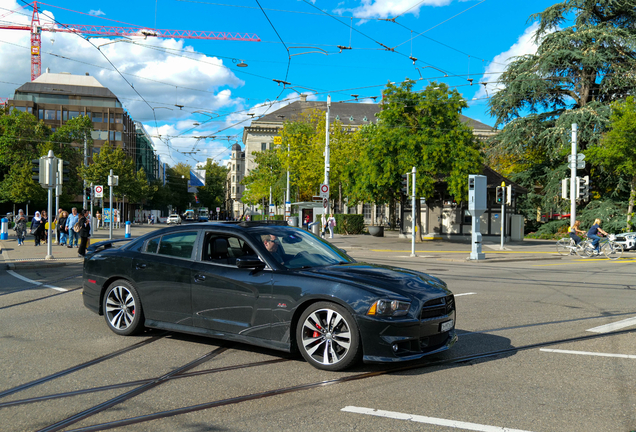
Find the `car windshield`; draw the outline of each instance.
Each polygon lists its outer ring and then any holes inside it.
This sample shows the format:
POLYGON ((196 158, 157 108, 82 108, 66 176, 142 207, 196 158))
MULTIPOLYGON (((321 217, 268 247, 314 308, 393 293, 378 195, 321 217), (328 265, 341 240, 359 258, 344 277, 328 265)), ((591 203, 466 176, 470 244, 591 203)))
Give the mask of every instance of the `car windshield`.
POLYGON ((307 268, 356 262, 342 251, 327 242, 316 237, 299 228, 280 227, 273 226, 271 227, 254 229, 250 232, 255 239, 263 244, 272 257, 283 266, 289 269, 307 268))

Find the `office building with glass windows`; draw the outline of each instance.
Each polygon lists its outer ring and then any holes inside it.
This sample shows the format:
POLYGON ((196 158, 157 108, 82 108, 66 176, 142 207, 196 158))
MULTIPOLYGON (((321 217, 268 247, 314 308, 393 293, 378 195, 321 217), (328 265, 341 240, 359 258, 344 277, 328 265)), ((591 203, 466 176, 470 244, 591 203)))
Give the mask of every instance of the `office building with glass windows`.
POLYGON ((136 160, 136 130, 133 120, 124 109, 117 96, 91 76, 73 75, 69 73, 52 73, 46 72, 31 82, 26 83, 17 89, 8 104, 16 109, 31 113, 55 130, 69 120, 80 115, 88 115, 93 123, 93 154, 98 153, 103 144, 107 141, 114 147, 123 149, 128 156, 136 160))

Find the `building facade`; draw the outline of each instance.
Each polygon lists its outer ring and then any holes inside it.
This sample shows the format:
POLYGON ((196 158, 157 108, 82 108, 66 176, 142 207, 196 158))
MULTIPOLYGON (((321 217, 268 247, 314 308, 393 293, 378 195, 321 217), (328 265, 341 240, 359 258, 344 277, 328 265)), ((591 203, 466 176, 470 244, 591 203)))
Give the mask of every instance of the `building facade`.
POLYGON ((93 77, 88 75, 83 76, 66 73, 51 73, 47 72, 39 76, 36 80, 26 83, 17 89, 11 99, 7 103, 16 109, 31 113, 55 130, 71 119, 83 115, 88 115, 92 121, 93 154, 97 154, 107 140, 113 147, 122 148, 129 157, 136 159, 136 132, 134 123, 116 96, 93 77))
POLYGON ((245 154, 240 145, 237 143, 232 146, 231 153, 231 158, 228 167, 228 172, 226 182, 226 197, 225 195, 226 209, 231 217, 238 218, 243 214, 244 206, 241 201, 242 193, 245 187, 240 183, 245 174, 245 165, 246 161, 245 154))

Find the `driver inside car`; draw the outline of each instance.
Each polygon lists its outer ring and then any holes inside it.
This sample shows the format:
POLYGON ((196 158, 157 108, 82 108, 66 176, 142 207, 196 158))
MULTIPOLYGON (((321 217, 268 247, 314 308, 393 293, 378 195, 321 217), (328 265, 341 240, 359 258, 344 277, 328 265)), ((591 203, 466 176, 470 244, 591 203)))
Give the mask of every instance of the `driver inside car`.
POLYGON ((261 235, 261 238, 267 251, 270 253, 277 263, 284 263, 284 257, 280 247, 280 242, 276 235, 271 234, 261 235))

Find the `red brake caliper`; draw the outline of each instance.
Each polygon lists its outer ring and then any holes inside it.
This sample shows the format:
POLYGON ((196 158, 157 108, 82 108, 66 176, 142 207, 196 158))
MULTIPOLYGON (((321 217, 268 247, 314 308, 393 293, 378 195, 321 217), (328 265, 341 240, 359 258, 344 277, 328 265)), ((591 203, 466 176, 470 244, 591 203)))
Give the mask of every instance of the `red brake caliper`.
MULTIPOLYGON (((314 331, 313 334, 313 338, 317 338, 320 337, 321 334, 317 331, 314 331)), ((316 327, 319 329, 321 329, 320 324, 319 326, 316 322, 316 327)))

